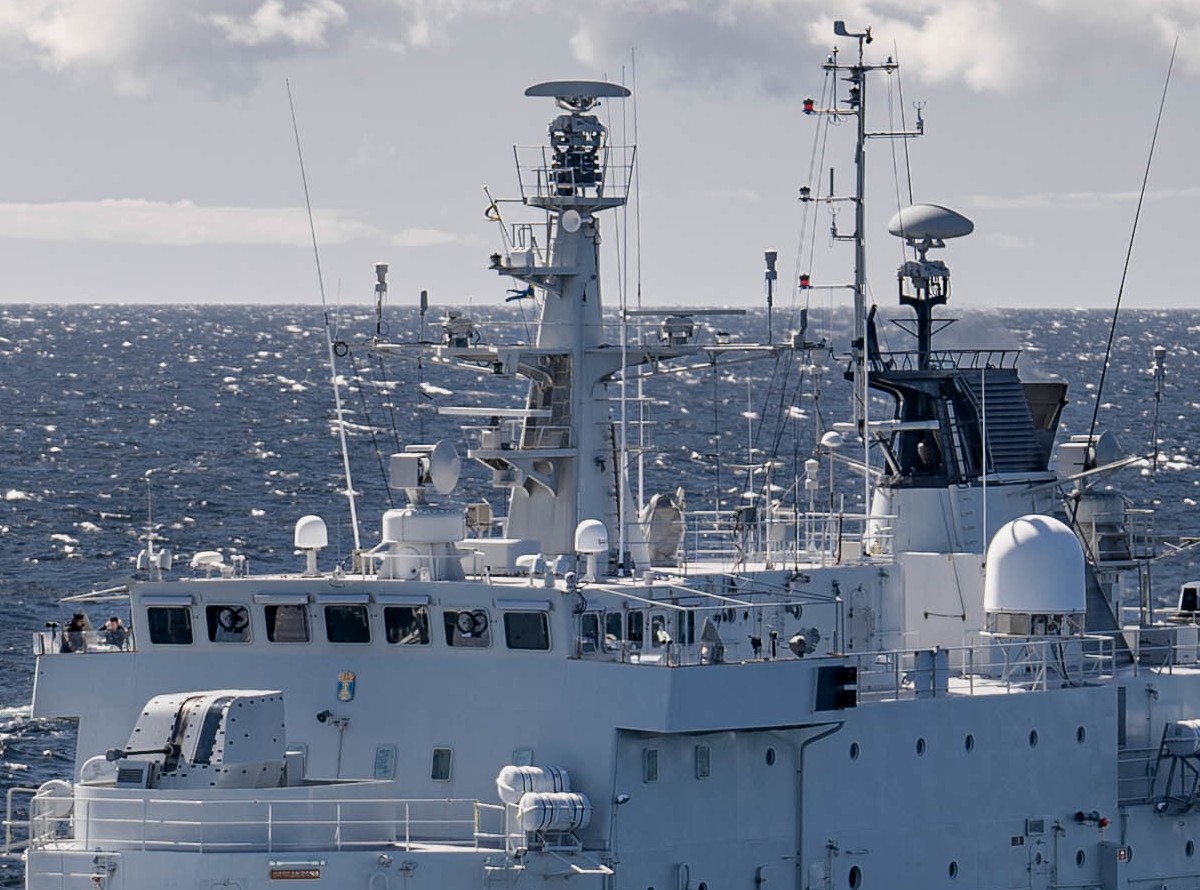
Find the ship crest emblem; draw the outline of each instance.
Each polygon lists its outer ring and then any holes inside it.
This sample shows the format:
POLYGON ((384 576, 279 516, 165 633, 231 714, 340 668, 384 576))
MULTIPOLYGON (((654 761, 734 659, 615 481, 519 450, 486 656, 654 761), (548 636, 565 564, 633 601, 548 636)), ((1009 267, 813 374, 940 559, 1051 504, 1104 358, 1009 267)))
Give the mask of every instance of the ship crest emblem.
POLYGON ((353 700, 355 692, 356 676, 354 672, 350 671, 343 671, 338 674, 337 683, 337 699, 342 702, 348 702, 353 700))

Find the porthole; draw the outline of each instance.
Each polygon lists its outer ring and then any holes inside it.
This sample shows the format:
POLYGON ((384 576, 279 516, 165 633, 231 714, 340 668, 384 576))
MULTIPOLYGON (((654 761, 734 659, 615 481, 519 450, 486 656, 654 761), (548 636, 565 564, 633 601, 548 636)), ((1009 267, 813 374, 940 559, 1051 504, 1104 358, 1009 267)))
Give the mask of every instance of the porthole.
POLYGON ((849 751, 849 755, 851 760, 857 760, 860 754, 860 747, 857 742, 853 742, 850 746, 849 751))
POLYGON ((697 890, 708 890, 706 882, 700 882, 698 886, 697 890))
POLYGON ((862 876, 860 868, 857 866, 852 866, 849 871, 848 876, 849 887, 853 890, 857 890, 861 886, 862 876))
POLYGON ((926 740, 922 737, 917 739, 916 744, 916 752, 918 756, 923 756, 926 750, 926 740))
POLYGON ((967 752, 971 752, 974 748, 975 744, 975 737, 971 734, 967 734, 964 740, 964 748, 967 752))
POLYGON ((955 861, 950 861, 948 868, 948 874, 951 879, 957 878, 958 874, 958 863, 955 861))
POLYGON ((765 755, 765 761, 768 766, 773 766, 776 761, 776 750, 772 747, 767 747, 765 755))
POLYGON ((1081 725, 1077 728, 1076 735, 1076 739, 1079 744, 1083 744, 1085 742, 1087 733, 1085 727, 1081 725))
POLYGON ((1189 858, 1193 857, 1195 852, 1195 844, 1193 840, 1188 840, 1185 845, 1185 855, 1189 858))
POLYGON ((1084 850, 1081 849, 1076 852, 1075 859, 1078 868, 1079 867, 1082 868, 1086 862, 1086 855, 1084 850))
POLYGON ((1032 748, 1037 746, 1039 738, 1037 730, 1036 729, 1030 731, 1028 739, 1029 746, 1032 748))

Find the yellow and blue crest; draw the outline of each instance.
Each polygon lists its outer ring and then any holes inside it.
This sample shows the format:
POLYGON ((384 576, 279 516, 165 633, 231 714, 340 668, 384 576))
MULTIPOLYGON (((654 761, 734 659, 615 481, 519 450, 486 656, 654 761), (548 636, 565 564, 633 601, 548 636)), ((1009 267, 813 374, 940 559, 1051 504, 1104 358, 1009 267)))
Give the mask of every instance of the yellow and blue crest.
POLYGON ((339 701, 346 702, 353 700, 355 692, 356 674, 351 671, 343 671, 338 674, 337 691, 337 698, 339 701))

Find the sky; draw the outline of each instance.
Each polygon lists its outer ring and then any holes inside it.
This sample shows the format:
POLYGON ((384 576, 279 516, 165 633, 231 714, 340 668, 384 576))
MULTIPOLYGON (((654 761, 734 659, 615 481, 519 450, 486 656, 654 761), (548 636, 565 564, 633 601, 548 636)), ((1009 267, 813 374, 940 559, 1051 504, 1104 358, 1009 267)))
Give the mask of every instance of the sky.
MULTIPOLYGON (((424 288, 435 305, 495 305, 512 283, 486 268, 501 236, 486 216, 485 184, 497 198, 519 197, 511 146, 539 144, 556 109, 549 100, 523 97, 525 86, 549 79, 607 79, 635 87, 635 99, 602 107, 614 143, 638 143, 637 203, 605 228, 605 299, 654 306, 762 305, 764 249, 780 252, 777 303, 847 304, 851 257, 845 244, 829 245, 829 208, 796 201, 801 184, 826 191, 831 165, 839 193, 853 181, 847 124, 831 132, 820 164, 813 162, 819 120, 800 113, 803 98, 821 94, 825 56, 840 39, 843 62, 853 56, 854 42, 833 37, 833 19, 874 33, 866 61, 898 58, 901 77, 878 76, 868 86, 869 126, 880 131, 911 122, 919 101, 927 134, 906 144, 872 141, 868 151, 868 262, 873 300, 892 306, 901 247, 885 228, 911 183, 914 201, 945 204, 973 219, 976 231, 938 253, 953 269, 952 306, 1112 307, 1117 297, 1172 46, 1178 50, 1123 295, 1125 306, 1189 308, 1200 303, 1192 288, 1193 227, 1200 196, 1200 2, 1191 0, 412 0, 0 0, 0 303, 321 303, 286 84, 291 85, 328 303, 372 300, 375 261, 390 262, 391 303, 412 306, 424 288), (798 273, 811 274, 814 291, 795 293, 798 273)), ((852 212, 841 204, 839 232, 853 230, 852 212)), ((501 204, 508 221, 523 219, 517 205, 501 204)))

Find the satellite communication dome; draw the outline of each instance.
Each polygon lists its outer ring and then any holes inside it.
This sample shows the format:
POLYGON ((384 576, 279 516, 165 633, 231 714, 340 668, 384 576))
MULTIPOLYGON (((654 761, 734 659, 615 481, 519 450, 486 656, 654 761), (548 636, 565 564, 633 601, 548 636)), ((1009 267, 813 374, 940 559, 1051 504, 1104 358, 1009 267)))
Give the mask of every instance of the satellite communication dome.
POLYGON ((596 519, 586 519, 579 523, 575 531, 575 549, 577 553, 588 554, 600 554, 608 551, 608 541, 606 525, 600 520, 596 519))
POLYGON ((1004 524, 996 533, 987 550, 983 608, 988 612, 1035 614, 1073 614, 1086 612, 1086 598, 1084 557, 1080 543, 1070 528, 1055 518, 1042 515, 1027 515, 1004 524))

